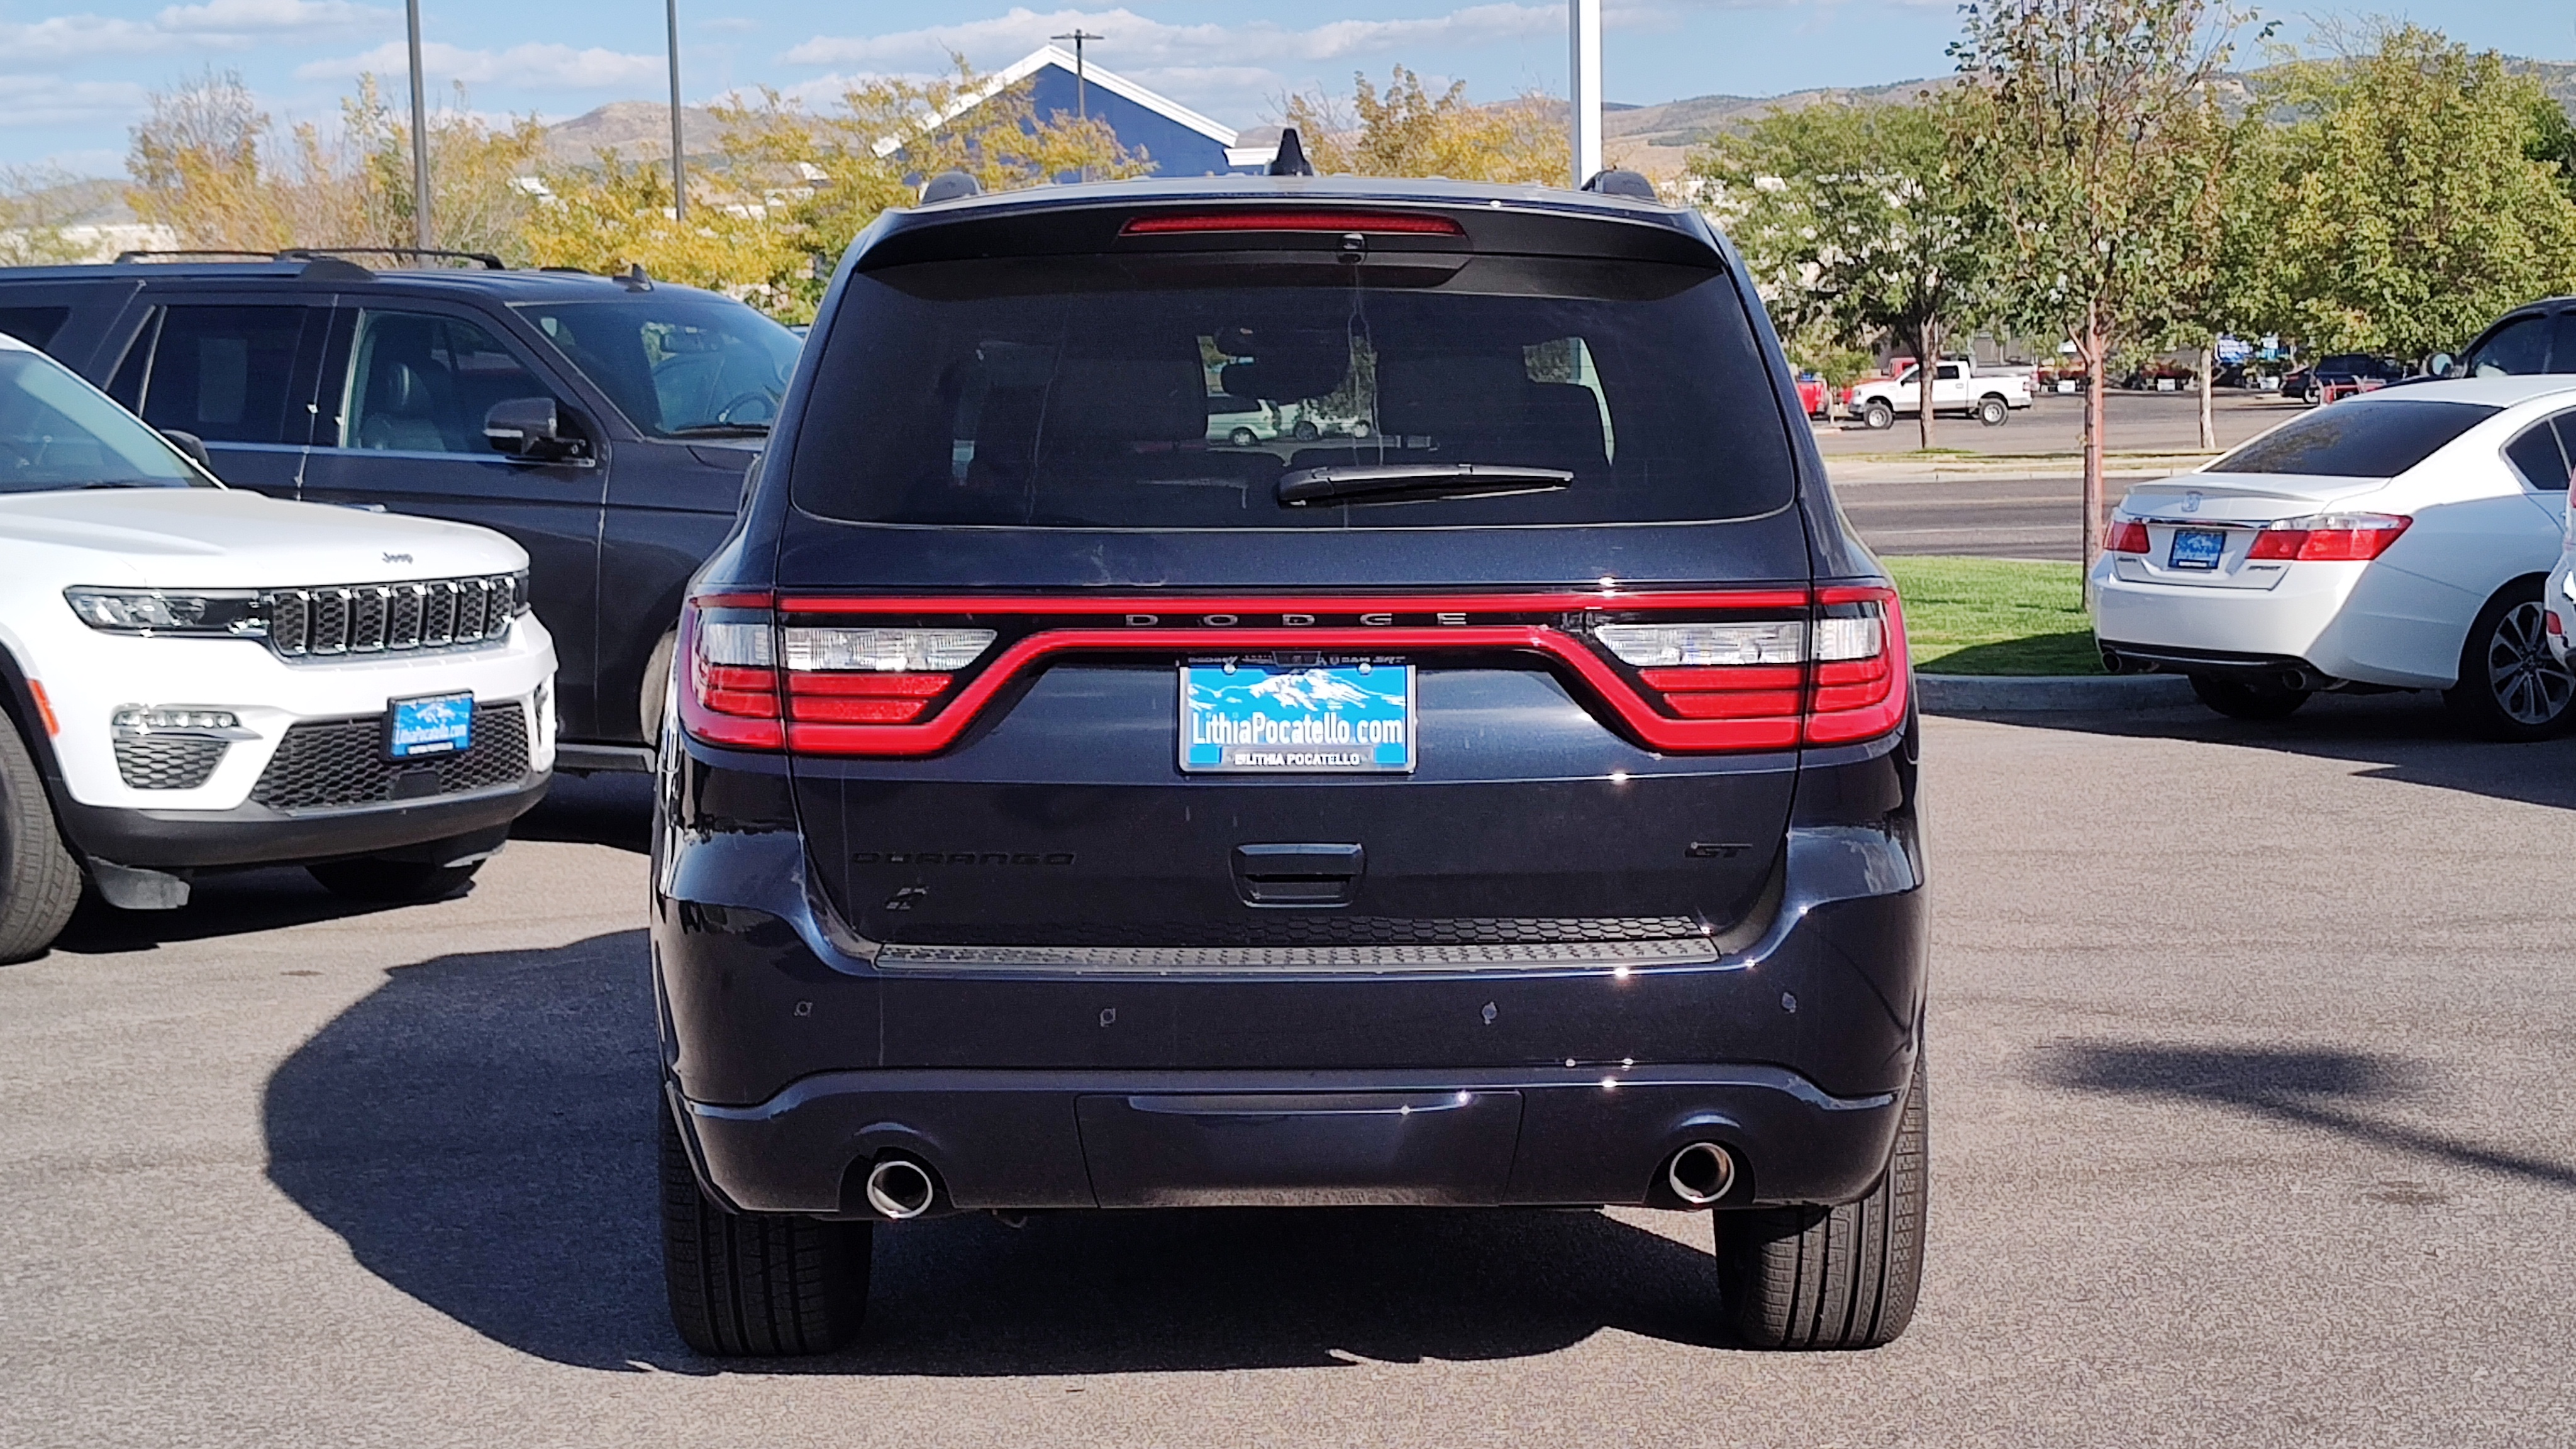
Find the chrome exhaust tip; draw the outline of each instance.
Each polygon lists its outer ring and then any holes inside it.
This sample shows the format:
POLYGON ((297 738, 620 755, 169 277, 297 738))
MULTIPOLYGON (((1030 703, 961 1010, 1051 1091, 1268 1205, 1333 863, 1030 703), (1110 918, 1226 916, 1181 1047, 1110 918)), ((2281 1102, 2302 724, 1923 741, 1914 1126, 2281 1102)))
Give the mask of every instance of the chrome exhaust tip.
POLYGON ((1724 1197, 1734 1183, 1735 1167, 1732 1157, 1724 1148, 1709 1142, 1698 1142, 1681 1147, 1671 1159, 1666 1170, 1667 1185, 1676 1196, 1692 1206, 1706 1206, 1724 1197))
POLYGON ((865 1178, 865 1196, 870 1206, 886 1218, 899 1221, 918 1217, 931 1207, 936 1198, 936 1186, 928 1171, 919 1163, 904 1158, 886 1158, 876 1163, 865 1178))

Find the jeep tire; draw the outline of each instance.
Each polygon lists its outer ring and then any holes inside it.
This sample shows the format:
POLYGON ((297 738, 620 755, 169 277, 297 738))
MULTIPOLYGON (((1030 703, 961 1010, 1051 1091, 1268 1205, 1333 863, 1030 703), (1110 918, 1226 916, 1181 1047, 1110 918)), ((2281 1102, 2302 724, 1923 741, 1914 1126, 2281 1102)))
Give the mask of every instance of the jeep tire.
POLYGON ((81 868, 61 842, 41 778, 26 744, 10 721, 0 717, 0 965, 21 961, 42 954, 65 927, 81 895, 81 868))

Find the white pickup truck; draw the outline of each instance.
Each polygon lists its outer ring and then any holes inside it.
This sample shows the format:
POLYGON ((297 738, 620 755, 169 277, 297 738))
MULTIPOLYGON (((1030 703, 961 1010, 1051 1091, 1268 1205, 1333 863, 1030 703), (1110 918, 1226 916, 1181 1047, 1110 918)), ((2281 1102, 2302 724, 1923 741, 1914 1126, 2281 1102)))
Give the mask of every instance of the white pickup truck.
MULTIPOLYGON (((1964 359, 1942 359, 1933 381, 1933 406, 1936 412, 1972 417, 1987 426, 2000 426, 2008 420, 2011 410, 2030 407, 2032 398, 2029 375, 2023 371, 1980 370, 1964 359)), ((1851 411, 1873 430, 1891 428, 1897 416, 1914 414, 1919 404, 1918 365, 1909 363, 1895 378, 1860 382, 1853 387, 1849 400, 1851 411)))

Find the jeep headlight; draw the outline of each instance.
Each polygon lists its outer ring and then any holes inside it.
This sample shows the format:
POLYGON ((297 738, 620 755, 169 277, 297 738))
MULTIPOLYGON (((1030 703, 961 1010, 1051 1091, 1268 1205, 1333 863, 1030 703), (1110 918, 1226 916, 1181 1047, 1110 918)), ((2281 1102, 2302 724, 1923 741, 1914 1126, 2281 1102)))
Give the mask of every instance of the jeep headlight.
POLYGON ((151 635, 164 634, 196 636, 263 637, 267 629, 256 592, 245 590, 211 590, 177 591, 75 587, 65 589, 64 596, 72 611, 91 627, 110 632, 151 635))

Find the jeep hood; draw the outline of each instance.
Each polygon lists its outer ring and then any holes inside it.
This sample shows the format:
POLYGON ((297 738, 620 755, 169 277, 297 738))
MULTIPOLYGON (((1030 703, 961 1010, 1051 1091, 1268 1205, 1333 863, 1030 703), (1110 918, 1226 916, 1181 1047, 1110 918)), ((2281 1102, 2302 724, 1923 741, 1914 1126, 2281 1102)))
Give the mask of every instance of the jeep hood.
POLYGON ((0 559, 13 569, 34 569, 73 582, 103 585, 252 588, 383 582, 517 571, 528 566, 524 550, 499 534, 467 525, 285 501, 235 488, 91 489, 0 495, 0 559))

